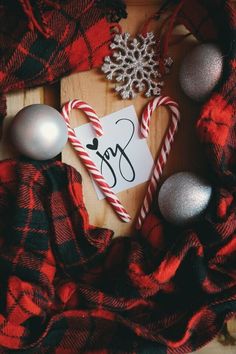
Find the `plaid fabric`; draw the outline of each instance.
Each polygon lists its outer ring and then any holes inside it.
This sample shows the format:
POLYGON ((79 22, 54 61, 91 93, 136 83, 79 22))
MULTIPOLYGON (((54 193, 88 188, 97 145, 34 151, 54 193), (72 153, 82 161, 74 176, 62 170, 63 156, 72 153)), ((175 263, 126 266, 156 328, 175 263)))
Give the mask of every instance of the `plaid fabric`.
MULTIPOLYGON (((1 57, 0 66, 0 96, 12 90, 33 87, 53 82, 72 72, 87 70, 101 65, 104 56, 110 53, 109 44, 112 36, 111 31, 115 24, 109 23, 107 19, 117 21, 122 17, 126 17, 125 8, 122 0, 111 2, 88 0, 59 0, 55 1, 41 0, 1 0, 0 5, 0 53, 1 57)), ((0 103, 0 118, 7 114, 4 105, 0 103)))
MULTIPOLYGON (((200 347, 212 339, 226 320, 236 313, 236 219, 235 215, 236 201, 236 89, 235 84, 236 48, 235 36, 236 16, 226 1, 199 1, 192 2, 192 8, 185 23, 190 23, 191 15, 195 16, 195 5, 199 12, 198 18, 206 15, 199 10, 213 3, 221 9, 221 20, 228 36, 220 31, 219 39, 227 49, 224 76, 221 84, 203 108, 196 125, 197 131, 208 158, 214 192, 214 197, 205 216, 191 228, 178 228, 166 223, 155 209, 148 215, 141 231, 132 238, 123 237, 112 240, 112 231, 90 226, 87 213, 82 199, 81 177, 73 168, 57 161, 38 162, 23 160, 8 160, 0 162, 0 353, 7 353, 17 349, 18 353, 76 354, 81 353, 145 353, 172 354, 187 353, 200 347)), ((214 18, 215 27, 219 28, 218 20, 214 18)), ((180 12, 181 17, 185 11, 184 6, 180 12)))

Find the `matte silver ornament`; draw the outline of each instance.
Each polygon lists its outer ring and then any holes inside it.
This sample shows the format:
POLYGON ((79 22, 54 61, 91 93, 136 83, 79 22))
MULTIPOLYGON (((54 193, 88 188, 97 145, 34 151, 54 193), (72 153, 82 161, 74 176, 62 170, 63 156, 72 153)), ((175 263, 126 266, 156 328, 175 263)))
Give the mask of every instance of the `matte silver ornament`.
POLYGON ((158 197, 158 205, 161 213, 167 221, 176 225, 183 225, 192 222, 204 212, 208 205, 212 194, 212 188, 206 180, 190 172, 180 172, 169 177, 163 184, 160 189, 158 197))
POLYGON ((197 46, 188 54, 186 56, 183 61, 180 69, 179 76, 180 85, 182 89, 188 97, 198 102, 202 102, 207 99, 219 81, 221 77, 223 69, 223 55, 220 49, 217 45, 210 43, 205 43, 197 46))
MULTIPOLYGON (((105 57, 101 70, 105 73, 108 80, 115 80, 118 84, 115 89, 120 95, 122 99, 132 99, 139 93, 145 91, 145 97, 157 96, 161 94, 161 88, 163 85, 163 81, 160 81, 161 75, 160 70, 159 72, 158 50, 157 50, 159 43, 155 38, 153 32, 149 32, 145 35, 140 34, 135 38, 131 38, 129 33, 115 34, 113 42, 110 47, 113 51, 113 55, 105 57)), ((173 62, 171 58, 164 58, 164 63, 165 73, 169 73, 169 69, 173 62)))
POLYGON ((28 106, 19 111, 13 119, 11 127, 11 138, 13 143, 19 152, 26 156, 36 160, 45 160, 53 158, 61 152, 67 141, 68 135, 68 130, 61 114, 55 109, 47 105, 41 104, 35 104, 28 106))

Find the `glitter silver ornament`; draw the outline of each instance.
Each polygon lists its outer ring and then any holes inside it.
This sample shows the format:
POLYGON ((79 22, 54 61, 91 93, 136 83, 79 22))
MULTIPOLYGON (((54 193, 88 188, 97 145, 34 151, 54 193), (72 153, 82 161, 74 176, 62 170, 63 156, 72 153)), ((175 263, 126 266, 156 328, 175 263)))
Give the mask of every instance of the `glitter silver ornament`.
POLYGON ((182 89, 188 97, 198 102, 202 102, 207 99, 219 81, 221 77, 223 69, 223 57, 222 53, 220 49, 217 45, 210 43, 205 43, 197 46, 188 54, 187 54, 182 63, 179 74, 179 79, 180 85, 182 89))
POLYGON ((158 205, 161 213, 167 221, 176 225, 183 225, 194 221, 204 212, 208 205, 212 194, 212 188, 206 180, 190 172, 180 172, 169 177, 163 184, 160 189, 158 197, 158 205))
POLYGON ((68 130, 61 114, 55 109, 47 105, 41 104, 34 104, 29 106, 28 106, 19 111, 13 119, 11 127, 11 140, 19 152, 26 156, 36 160, 46 160, 54 157, 60 153, 67 141, 68 135, 68 130))
MULTIPOLYGON (((159 72, 158 50, 157 50, 159 43, 155 38, 153 32, 149 32, 144 35, 139 34, 136 38, 131 38, 129 33, 116 34, 110 47, 113 51, 113 55, 105 57, 101 70, 105 73, 108 80, 115 80, 119 85, 116 86, 115 91, 119 93, 122 99, 132 99, 136 96, 138 92, 146 91, 145 94, 146 97, 157 96, 161 94, 161 88, 163 85, 163 81, 160 81, 161 75, 160 70, 159 72)), ((171 58, 164 58, 164 65, 165 73, 169 73, 169 69, 173 62, 171 58)))

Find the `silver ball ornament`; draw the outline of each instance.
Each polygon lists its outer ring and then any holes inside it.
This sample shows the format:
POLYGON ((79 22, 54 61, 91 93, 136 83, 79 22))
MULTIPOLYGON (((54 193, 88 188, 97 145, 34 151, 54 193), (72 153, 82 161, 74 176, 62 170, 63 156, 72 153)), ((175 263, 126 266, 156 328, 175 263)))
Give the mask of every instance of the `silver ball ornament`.
POLYGON ((221 77, 223 69, 223 57, 222 53, 220 49, 217 45, 210 43, 205 43, 197 46, 185 57, 180 68, 179 77, 180 86, 186 95, 193 100, 198 102, 202 102, 207 99, 219 81, 221 77))
POLYGON ((176 225, 184 225, 195 221, 204 212, 208 205, 212 194, 212 188, 206 180, 190 172, 180 172, 169 177, 161 186, 158 197, 158 206, 163 217, 169 222, 176 225))
POLYGON ((53 158, 61 152, 68 139, 68 130, 61 114, 55 109, 47 105, 41 104, 32 104, 19 111, 13 119, 11 127, 11 139, 17 150, 22 154, 30 158, 37 160, 45 160, 53 158))

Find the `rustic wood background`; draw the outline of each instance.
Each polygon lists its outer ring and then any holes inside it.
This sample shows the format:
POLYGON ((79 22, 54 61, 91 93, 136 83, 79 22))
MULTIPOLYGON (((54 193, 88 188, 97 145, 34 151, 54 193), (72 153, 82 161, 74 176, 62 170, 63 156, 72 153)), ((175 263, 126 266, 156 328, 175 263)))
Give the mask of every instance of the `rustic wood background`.
MULTIPOLYGON (((179 66, 184 55, 192 46, 196 44, 196 41, 192 35, 187 40, 183 41, 178 45, 170 48, 170 54, 174 59, 174 65, 170 75, 165 77, 165 86, 162 93, 170 96, 179 102, 181 109, 181 122, 177 136, 167 165, 164 172, 164 176, 183 170, 204 171, 204 163, 201 148, 195 136, 194 127, 194 122, 198 114, 199 106, 193 103, 184 96, 180 89, 178 81, 178 76, 179 66)), ((68 143, 62 154, 63 161, 71 164, 81 172, 83 178, 85 203, 89 212, 91 223, 100 226, 110 227, 115 231, 115 235, 133 235, 136 218, 140 208, 147 186, 147 182, 138 186, 118 194, 121 201, 132 217, 131 223, 123 223, 117 216, 109 204, 105 200, 101 201, 98 200, 89 175, 79 160, 77 154, 68 143)), ((130 105, 134 105, 139 119, 145 104, 150 100, 140 96, 132 100, 122 100, 111 90, 115 85, 106 80, 100 69, 96 69, 91 71, 72 75, 61 80, 61 99, 63 103, 73 98, 78 98, 90 103, 100 117, 130 105)), ((128 19, 121 22, 122 30, 130 32, 133 36, 140 31, 146 19, 148 18, 155 12, 156 6, 152 5, 147 6, 140 2, 140 5, 130 5, 128 9, 128 19)), ((148 141, 153 156, 156 156, 160 148, 161 142, 169 120, 169 112, 165 107, 160 107, 153 115, 151 123, 150 135, 148 141)), ((71 123, 73 127, 77 126, 87 121, 82 112, 74 110, 71 115, 71 123)), ((151 24, 150 29, 156 31, 159 24, 155 22, 151 24)), ((184 32, 184 28, 179 28, 179 33, 184 32)))
MULTIPOLYGON (((141 96, 131 101, 124 101, 118 98, 112 91, 113 84, 105 80, 100 69, 90 71, 71 75, 61 80, 59 84, 49 87, 48 86, 9 94, 7 98, 8 115, 4 122, 2 139, 0 141, 0 159, 15 157, 17 153, 10 144, 8 137, 8 131, 11 120, 18 111, 25 106, 34 103, 48 103, 58 109, 68 100, 78 98, 86 101, 94 108, 100 117, 104 116, 132 104, 136 110, 139 118, 143 109, 148 100, 141 96)), ((184 170, 189 170, 202 174, 206 174, 206 163, 199 143, 195 135, 194 124, 199 112, 200 106, 189 100, 181 91, 178 81, 179 66, 184 56, 197 42, 193 36, 189 36, 178 44, 170 47, 169 55, 174 59, 174 64, 170 75, 165 77, 165 86, 162 94, 171 96, 179 103, 181 110, 181 124, 166 167, 164 171, 164 178, 173 173, 184 170)), ((80 162, 76 154, 68 143, 62 153, 62 160, 76 168, 82 174, 85 203, 89 213, 91 224, 108 227, 114 230, 116 235, 132 235, 134 231, 135 220, 143 199, 147 185, 146 183, 118 194, 119 198, 132 216, 132 222, 126 224, 120 221, 106 201, 98 201, 89 176, 80 162)), ((123 31, 129 31, 133 36, 139 32, 144 22, 156 9, 157 0, 128 0, 128 19, 120 21, 123 31)), ((154 158, 160 149, 161 141, 168 124, 169 114, 168 109, 160 107, 153 115, 148 143, 154 158)), ((236 354, 236 346, 224 346, 215 339, 205 347, 194 353, 203 354, 236 354)), ((71 125, 75 127, 87 121, 81 112, 73 111, 71 115, 71 125)), ((229 332, 236 336, 236 320, 230 320, 228 324, 229 332)), ((157 32, 160 24, 153 22, 150 26, 150 30, 157 32)), ((175 32, 176 36, 186 33, 185 29, 180 26, 175 32)))

